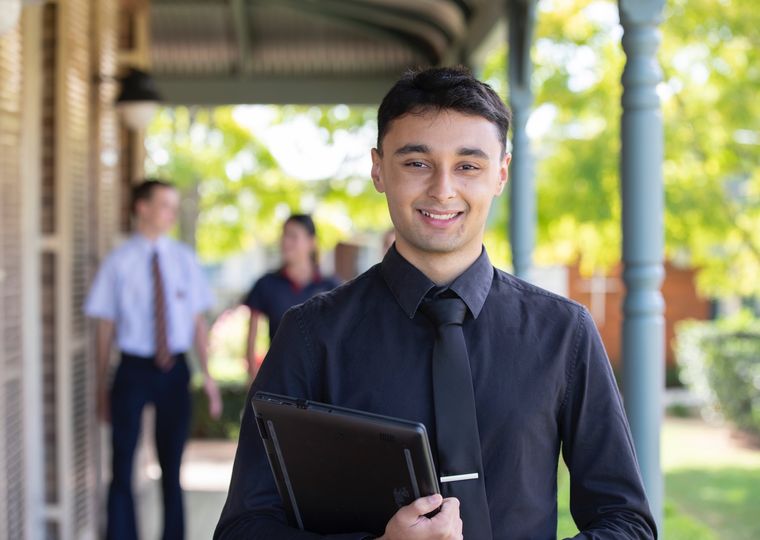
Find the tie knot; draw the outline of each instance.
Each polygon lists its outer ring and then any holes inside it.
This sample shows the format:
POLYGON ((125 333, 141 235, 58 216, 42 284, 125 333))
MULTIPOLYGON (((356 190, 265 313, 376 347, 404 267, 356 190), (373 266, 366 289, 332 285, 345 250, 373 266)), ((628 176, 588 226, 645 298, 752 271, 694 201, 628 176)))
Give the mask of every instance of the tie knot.
POLYGON ((451 298, 443 297, 439 297, 422 303, 420 309, 425 316, 427 316, 437 329, 447 325, 462 325, 465 317, 467 308, 463 300, 457 297, 451 298))

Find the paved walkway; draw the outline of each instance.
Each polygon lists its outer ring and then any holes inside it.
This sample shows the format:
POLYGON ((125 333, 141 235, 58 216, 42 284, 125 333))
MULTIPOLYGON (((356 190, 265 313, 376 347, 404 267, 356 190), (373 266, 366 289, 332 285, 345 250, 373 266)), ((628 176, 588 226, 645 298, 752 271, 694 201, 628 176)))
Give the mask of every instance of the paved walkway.
MULTIPOLYGON (((181 481, 185 494, 187 532, 186 540, 207 540, 211 538, 226 498, 236 446, 236 441, 206 441, 194 440, 189 443, 185 451, 181 473, 181 481)), ((145 540, 160 539, 161 519, 159 512, 161 508, 160 480, 160 467, 153 461, 147 465, 147 476, 151 479, 146 485, 140 500, 140 521, 142 533, 141 538, 145 540)))
POLYGON ((663 428, 662 437, 663 442, 662 467, 667 471, 679 469, 712 467, 741 466, 760 467, 760 441, 752 438, 728 427, 712 425, 696 418, 666 418, 663 428))

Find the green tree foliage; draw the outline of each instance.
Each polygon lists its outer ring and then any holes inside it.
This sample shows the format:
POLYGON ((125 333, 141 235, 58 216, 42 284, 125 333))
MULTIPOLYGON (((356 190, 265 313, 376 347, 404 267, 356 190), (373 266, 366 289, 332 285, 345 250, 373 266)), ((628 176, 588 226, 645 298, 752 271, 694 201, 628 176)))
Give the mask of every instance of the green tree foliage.
MULTIPOLYGON (((279 237, 281 223, 291 212, 312 212, 319 227, 321 247, 328 248, 355 232, 384 229, 389 226, 384 198, 375 191, 368 176, 347 173, 328 178, 305 180, 288 175, 263 141, 236 118, 234 107, 221 107, 213 109, 191 109, 179 107, 163 109, 150 127, 146 143, 149 156, 148 173, 172 180, 182 189, 184 202, 197 199, 195 239, 200 257, 210 261, 219 260, 230 254, 244 250, 257 243, 272 244, 279 237)), ((319 127, 328 145, 340 131, 350 136, 371 126, 373 111, 365 108, 288 106, 268 109, 276 123, 284 123, 301 116, 307 117, 319 127)))
POLYGON ((666 142, 665 176, 668 211, 666 222, 666 239, 670 254, 675 256, 682 251, 688 254, 692 263, 701 268, 699 279, 703 289, 716 294, 736 293, 746 295, 760 293, 760 184, 760 103, 756 97, 760 86, 760 14, 753 0, 678 0, 670 2, 661 55, 666 83, 664 107, 666 142))
MULTIPOLYGON (((699 285, 705 294, 758 294, 760 288, 760 180, 760 102, 755 98, 760 85, 760 13, 754 0, 674 0, 667 3, 660 52, 664 80, 659 89, 662 98, 665 135, 666 257, 699 268, 699 285)), ((621 248, 619 174, 620 79, 625 59, 620 43, 621 33, 615 2, 602 0, 540 1, 533 58, 534 62, 535 112, 529 125, 537 162, 538 226, 536 259, 540 262, 569 263, 579 260, 584 273, 605 269, 619 261, 621 248)), ((504 93, 505 48, 489 56, 483 75, 504 93)), ((495 218, 499 230, 506 230, 506 213, 502 208, 495 218)))

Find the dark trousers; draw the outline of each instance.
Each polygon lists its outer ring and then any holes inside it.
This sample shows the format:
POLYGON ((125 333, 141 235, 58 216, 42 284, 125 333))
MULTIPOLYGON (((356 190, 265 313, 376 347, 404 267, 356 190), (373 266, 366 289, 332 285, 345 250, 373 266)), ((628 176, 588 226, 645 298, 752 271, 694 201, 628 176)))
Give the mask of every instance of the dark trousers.
POLYGON ((164 513, 164 540, 181 540, 184 536, 184 517, 182 496, 180 484, 180 467, 183 450, 188 436, 191 410, 189 387, 190 374, 184 355, 177 355, 175 365, 166 373, 156 367, 153 358, 139 357, 123 353, 113 381, 110 399, 111 404, 112 440, 112 482, 109 490, 107 536, 109 540, 134 540, 138 539, 132 484, 134 455, 139 435, 143 408, 148 402, 155 405, 155 444, 161 471, 164 513))

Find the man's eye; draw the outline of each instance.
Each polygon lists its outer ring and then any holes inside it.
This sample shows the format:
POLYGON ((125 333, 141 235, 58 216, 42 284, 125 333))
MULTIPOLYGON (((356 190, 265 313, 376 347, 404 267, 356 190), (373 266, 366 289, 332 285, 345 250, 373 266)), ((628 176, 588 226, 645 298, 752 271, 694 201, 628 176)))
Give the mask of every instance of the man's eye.
POLYGON ((421 168, 426 167, 426 164, 420 161, 411 161, 406 163, 407 168, 408 167, 421 168))
POLYGON ((463 170, 470 171, 474 171, 479 170, 479 167, 475 166, 477 165, 469 164, 464 164, 459 167, 463 170))

